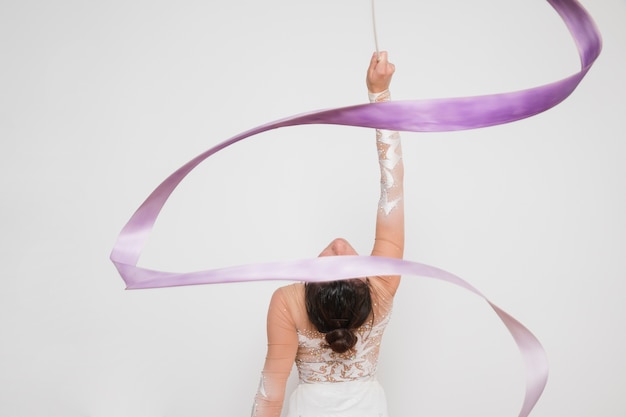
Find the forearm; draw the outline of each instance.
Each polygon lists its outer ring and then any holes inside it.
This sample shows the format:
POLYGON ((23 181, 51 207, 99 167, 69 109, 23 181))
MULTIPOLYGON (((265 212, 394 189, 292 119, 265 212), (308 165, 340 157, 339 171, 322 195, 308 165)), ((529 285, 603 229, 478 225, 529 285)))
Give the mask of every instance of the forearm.
POLYGON ((289 372, 274 372, 270 370, 273 366, 267 363, 263 371, 257 392, 255 396, 252 412, 252 417, 280 417, 282 411, 287 380, 289 376, 289 372))
MULTIPOLYGON (((376 129, 376 143, 379 160, 381 189, 376 221, 376 240, 372 255, 402 258, 404 249, 404 198, 403 191, 404 169, 402 155, 402 150, 399 132, 376 129)), ((369 93, 370 102, 381 102, 390 100, 390 94, 388 90, 375 94, 369 93)))

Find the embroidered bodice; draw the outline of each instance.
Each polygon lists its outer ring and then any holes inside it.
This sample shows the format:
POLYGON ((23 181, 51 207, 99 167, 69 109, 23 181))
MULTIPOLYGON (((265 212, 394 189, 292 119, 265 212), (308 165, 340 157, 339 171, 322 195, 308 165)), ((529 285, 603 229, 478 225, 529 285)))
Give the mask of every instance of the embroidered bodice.
POLYGON ((295 362, 299 373, 300 382, 304 383, 353 381, 373 377, 376 372, 381 340, 390 315, 388 313, 384 318, 373 325, 369 321, 357 330, 358 339, 355 346, 350 350, 341 354, 332 351, 326 344, 323 333, 315 330, 298 330, 298 348, 295 362))

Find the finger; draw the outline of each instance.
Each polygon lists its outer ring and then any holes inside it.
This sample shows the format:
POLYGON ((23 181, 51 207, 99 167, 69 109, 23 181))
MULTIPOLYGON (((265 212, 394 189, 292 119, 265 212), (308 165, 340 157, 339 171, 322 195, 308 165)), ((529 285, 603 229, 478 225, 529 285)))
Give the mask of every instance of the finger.
POLYGON ((377 52, 374 52, 371 58, 368 70, 368 73, 372 73, 374 70, 378 62, 378 56, 377 52))
POLYGON ((387 51, 381 51, 378 53, 377 62, 383 65, 386 65, 388 60, 388 55, 387 51))

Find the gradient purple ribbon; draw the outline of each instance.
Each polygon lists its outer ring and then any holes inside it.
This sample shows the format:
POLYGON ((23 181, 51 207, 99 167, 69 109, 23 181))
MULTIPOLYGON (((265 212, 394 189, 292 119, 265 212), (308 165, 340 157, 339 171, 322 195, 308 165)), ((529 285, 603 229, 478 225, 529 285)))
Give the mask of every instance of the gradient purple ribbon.
POLYGON ((137 289, 261 280, 324 281, 376 275, 414 275, 442 280, 464 288, 485 299, 509 330, 520 350, 526 373, 526 394, 518 417, 527 417, 546 386, 548 370, 546 353, 537 338, 517 320, 492 303, 471 285, 455 275, 432 266, 404 260, 367 256, 326 257, 291 261, 247 265, 202 271, 180 273, 151 270, 136 266, 160 211, 173 191, 189 172, 210 156, 239 141, 262 132, 282 127, 309 124, 331 124, 417 132, 438 132, 473 129, 507 123, 526 118, 550 109, 569 96, 584 77, 601 51, 601 37, 592 19, 583 7, 574 0, 547 0, 564 20, 576 43, 581 61, 580 72, 555 82, 526 90, 499 94, 471 97, 388 102, 317 111, 289 117, 254 128, 231 138, 199 155, 177 170, 158 186, 137 210, 119 234, 110 257, 129 289, 137 289))

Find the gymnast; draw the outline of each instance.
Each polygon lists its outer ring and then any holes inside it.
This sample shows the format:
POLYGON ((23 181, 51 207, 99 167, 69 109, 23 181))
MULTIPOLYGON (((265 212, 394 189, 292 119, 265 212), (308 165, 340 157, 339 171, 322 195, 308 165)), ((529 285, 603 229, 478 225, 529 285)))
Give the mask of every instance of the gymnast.
MULTIPOLYGON (((299 383, 289 399, 286 417, 387 417, 386 397, 382 387, 375 377, 381 340, 392 310, 393 299, 400 282, 400 275, 388 276, 373 276, 318 283, 296 283, 276 289, 271 299, 267 317, 267 354, 252 412, 253 417, 279 417, 282 411, 287 381, 295 360, 299 375, 299 383)), ((376 129, 376 137, 381 187, 376 218, 375 239, 371 255, 402 259, 404 250, 403 164, 399 132, 376 129)), ((369 99, 372 103, 390 100, 389 86, 396 67, 388 61, 388 55, 385 51, 372 54, 366 78, 369 99)), ((358 255, 346 240, 339 238, 332 241, 318 256, 358 255)))

